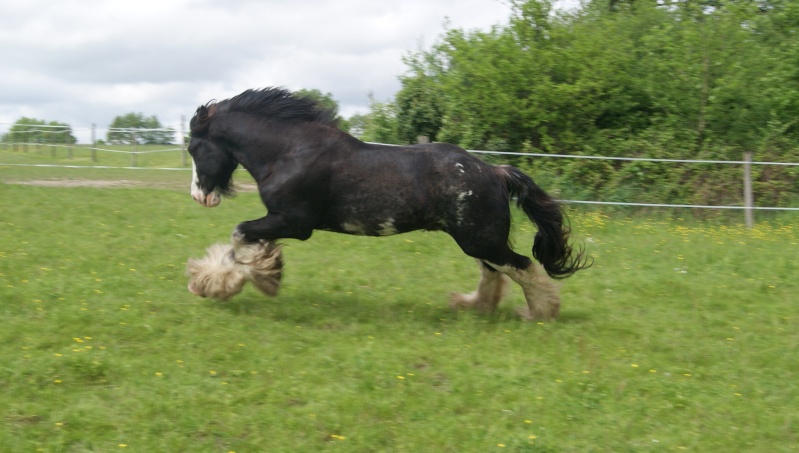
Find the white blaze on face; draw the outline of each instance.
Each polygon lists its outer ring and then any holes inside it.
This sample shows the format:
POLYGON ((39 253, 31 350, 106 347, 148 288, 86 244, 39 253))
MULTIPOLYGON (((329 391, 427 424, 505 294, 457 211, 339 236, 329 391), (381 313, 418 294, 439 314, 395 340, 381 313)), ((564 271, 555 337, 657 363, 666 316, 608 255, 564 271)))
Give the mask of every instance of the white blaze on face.
POLYGON ((196 169, 196 163, 192 157, 192 168, 191 193, 192 198, 197 202, 202 204, 201 200, 204 199, 203 193, 199 188, 199 180, 196 169))
POLYGON ((192 157, 192 171, 191 192, 190 192, 193 199, 200 204, 207 207, 214 207, 221 203, 221 197, 216 190, 209 194, 205 193, 199 186, 199 178, 197 172, 196 163, 192 157))

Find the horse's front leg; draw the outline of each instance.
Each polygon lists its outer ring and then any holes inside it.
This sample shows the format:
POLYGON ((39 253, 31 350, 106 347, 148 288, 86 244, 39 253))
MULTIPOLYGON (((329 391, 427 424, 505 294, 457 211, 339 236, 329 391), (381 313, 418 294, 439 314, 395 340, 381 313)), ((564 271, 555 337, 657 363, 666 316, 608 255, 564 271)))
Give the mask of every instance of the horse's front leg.
POLYGON ((277 239, 286 238, 306 239, 311 236, 312 228, 308 227, 304 228, 302 223, 287 222, 285 216, 274 214, 269 214, 262 218, 241 223, 233 231, 231 235, 231 241, 234 251, 233 258, 238 268, 245 278, 266 294, 272 296, 276 295, 279 289, 283 265, 281 246, 276 243, 277 239))
POLYGON ((219 245, 209 248, 208 253, 203 259, 190 259, 188 268, 190 276, 189 290, 198 295, 216 297, 225 300, 240 292, 247 280, 266 294, 273 297, 279 291, 283 265, 281 247, 275 240, 282 238, 296 238, 307 239, 311 232, 303 233, 301 229, 291 227, 292 223, 285 221, 285 217, 273 214, 269 214, 263 218, 241 223, 234 230, 231 236, 231 245, 219 245))
POLYGON ((293 219, 281 214, 271 214, 271 213, 261 218, 240 223, 233 231, 231 239, 234 244, 242 244, 257 243, 263 241, 273 241, 284 238, 289 238, 303 240, 310 238, 313 230, 312 224, 299 217, 293 219))

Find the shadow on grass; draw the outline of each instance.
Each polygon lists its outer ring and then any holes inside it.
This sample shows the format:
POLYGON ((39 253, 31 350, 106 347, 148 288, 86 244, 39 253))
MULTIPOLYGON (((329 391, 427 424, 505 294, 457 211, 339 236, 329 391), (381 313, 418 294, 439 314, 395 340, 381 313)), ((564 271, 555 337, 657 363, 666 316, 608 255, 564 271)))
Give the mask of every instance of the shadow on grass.
POLYGON ((594 318, 591 315, 588 311, 580 310, 570 310, 564 311, 562 310, 557 320, 558 323, 573 324, 582 324, 588 322, 594 318))
MULTIPOLYGON (((415 297, 411 294, 382 298, 376 293, 352 294, 327 292, 317 293, 308 291, 286 292, 275 297, 268 297, 254 291, 246 291, 228 302, 208 301, 209 304, 238 316, 248 316, 301 325, 312 325, 331 322, 345 324, 368 323, 413 323, 435 326, 468 318, 491 325, 498 324, 514 324, 528 322, 521 319, 515 311, 522 306, 515 300, 504 301, 494 314, 479 314, 469 310, 455 310, 448 306, 448 294, 443 294, 437 299, 426 300, 422 297, 415 297)), ((566 324, 581 324, 591 320, 589 311, 562 311, 556 322, 566 324)))
POLYGON ((438 304, 419 302, 410 298, 400 298, 394 297, 389 301, 380 301, 376 295, 345 294, 337 293, 285 292, 275 297, 269 297, 253 292, 248 291, 227 302, 208 302, 214 304, 220 309, 242 316, 251 316, 265 319, 302 325, 308 325, 332 321, 347 323, 371 323, 390 322, 394 319, 411 320, 421 322, 439 323, 442 318, 449 319, 457 319, 457 313, 449 309, 444 299, 438 304))

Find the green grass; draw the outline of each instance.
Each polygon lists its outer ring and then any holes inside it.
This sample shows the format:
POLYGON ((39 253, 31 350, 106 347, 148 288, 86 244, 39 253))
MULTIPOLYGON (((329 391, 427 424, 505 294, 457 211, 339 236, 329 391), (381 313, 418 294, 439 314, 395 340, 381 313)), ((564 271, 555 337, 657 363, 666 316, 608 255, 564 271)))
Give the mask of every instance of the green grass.
MULTIPOLYGON (((255 193, 243 193, 213 209, 201 208, 187 197, 185 172, 73 170, 88 173, 5 167, 0 172, 0 222, 0 445, 3 451, 87 452, 132 451, 252 452, 257 451, 536 452, 741 451, 790 452, 799 444, 799 326, 797 245, 799 232, 792 217, 759 223, 754 230, 680 219, 665 220, 575 211, 571 223, 597 261, 594 267, 563 282, 561 319, 553 323, 522 323, 512 312, 524 302, 517 287, 493 317, 453 312, 447 306, 448 292, 473 290, 480 272, 446 234, 422 232, 386 238, 363 238, 317 232, 308 242, 287 241, 285 282, 279 296, 269 300, 250 288, 226 304, 198 298, 186 291, 185 262, 213 242, 224 241, 237 222, 264 214, 255 193), (59 178, 164 180, 158 189, 38 187, 9 183, 59 178)), ((532 225, 518 221, 515 241, 519 250, 530 250, 532 225)))

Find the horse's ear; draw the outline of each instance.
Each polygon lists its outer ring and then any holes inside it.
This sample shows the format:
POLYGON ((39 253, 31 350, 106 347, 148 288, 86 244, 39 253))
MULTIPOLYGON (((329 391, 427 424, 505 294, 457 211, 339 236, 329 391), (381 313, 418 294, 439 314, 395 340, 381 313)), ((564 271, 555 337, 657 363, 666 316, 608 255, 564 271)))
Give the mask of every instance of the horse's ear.
POLYGON ((204 132, 208 128, 211 118, 211 114, 207 105, 203 105, 198 107, 195 114, 190 123, 190 129, 193 134, 198 134, 204 132))
POLYGON ((196 116, 198 116, 198 119, 203 119, 207 118, 208 114, 208 110, 207 106, 203 105, 199 106, 196 112, 196 116))

